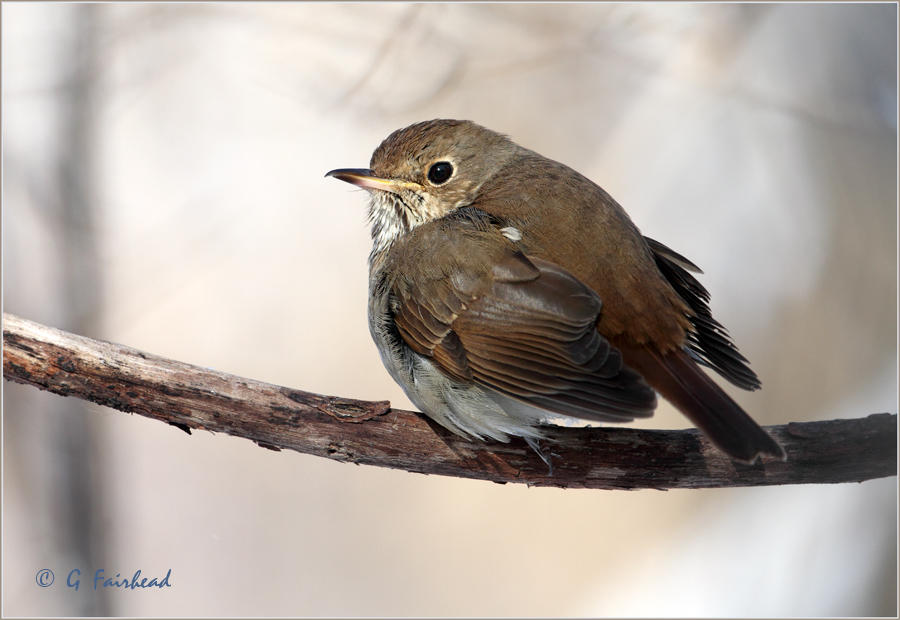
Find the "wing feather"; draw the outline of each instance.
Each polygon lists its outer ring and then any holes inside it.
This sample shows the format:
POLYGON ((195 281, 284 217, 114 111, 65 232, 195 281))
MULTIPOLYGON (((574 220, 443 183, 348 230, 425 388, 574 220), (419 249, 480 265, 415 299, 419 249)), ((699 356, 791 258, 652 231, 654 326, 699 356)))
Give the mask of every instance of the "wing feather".
POLYGON ((392 309, 399 334, 416 352, 431 358, 442 372, 457 380, 474 382, 495 392, 549 412, 591 420, 624 421, 651 415, 656 405, 655 393, 638 374, 624 365, 621 354, 595 328, 603 305, 597 295, 579 280, 555 264, 521 253, 497 231, 486 230, 455 232, 444 230, 443 235, 458 235, 446 243, 458 254, 464 252, 468 260, 451 261, 450 273, 431 272, 419 261, 406 263, 400 271, 404 279, 392 286, 392 309))
POLYGON ((688 335, 688 352, 694 360, 712 369, 737 386, 749 390, 755 390, 761 387, 761 383, 755 373, 749 368, 748 361, 740 352, 725 328, 713 318, 709 306, 710 294, 689 271, 701 272, 699 268, 687 259, 659 242, 644 237, 653 253, 658 268, 679 295, 688 305, 693 313, 689 319, 694 328, 688 335))

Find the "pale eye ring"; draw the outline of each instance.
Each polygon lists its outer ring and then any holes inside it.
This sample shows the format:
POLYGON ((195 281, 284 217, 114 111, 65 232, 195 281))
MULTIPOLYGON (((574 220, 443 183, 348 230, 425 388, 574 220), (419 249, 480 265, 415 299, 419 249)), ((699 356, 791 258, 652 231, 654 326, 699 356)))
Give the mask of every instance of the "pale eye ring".
POLYGON ((453 174, 454 170, 452 164, 446 161, 440 161, 435 163, 429 168, 427 176, 428 180, 434 185, 440 185, 446 182, 453 174))

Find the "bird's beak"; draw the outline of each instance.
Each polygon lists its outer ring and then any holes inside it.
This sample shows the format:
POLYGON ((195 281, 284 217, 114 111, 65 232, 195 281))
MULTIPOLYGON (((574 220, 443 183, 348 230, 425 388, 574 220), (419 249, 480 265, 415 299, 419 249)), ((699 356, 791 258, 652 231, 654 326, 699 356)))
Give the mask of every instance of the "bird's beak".
POLYGON ((325 174, 326 177, 334 177, 341 180, 369 190, 379 190, 394 193, 400 193, 400 189, 414 189, 419 187, 417 184, 402 180, 382 178, 374 175, 373 171, 369 169, 334 169, 325 174))

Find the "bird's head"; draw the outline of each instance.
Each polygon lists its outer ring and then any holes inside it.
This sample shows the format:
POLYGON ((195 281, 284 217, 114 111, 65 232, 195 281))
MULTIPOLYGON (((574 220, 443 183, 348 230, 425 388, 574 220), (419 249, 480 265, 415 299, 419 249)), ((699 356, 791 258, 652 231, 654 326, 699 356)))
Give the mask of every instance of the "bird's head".
POLYGON ((468 121, 438 119, 414 124, 394 132, 385 139, 374 152, 368 169, 336 169, 326 174, 370 191, 369 215, 373 239, 373 258, 386 251, 395 240, 417 226, 445 216, 454 210, 474 203, 483 184, 495 175, 519 148, 505 136, 468 121))

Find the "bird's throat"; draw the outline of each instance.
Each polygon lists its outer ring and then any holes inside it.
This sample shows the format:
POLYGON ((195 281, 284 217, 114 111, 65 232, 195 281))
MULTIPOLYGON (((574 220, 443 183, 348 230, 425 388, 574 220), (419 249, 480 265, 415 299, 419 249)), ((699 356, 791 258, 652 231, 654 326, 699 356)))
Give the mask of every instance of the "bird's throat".
POLYGON ((370 198, 368 216, 373 244, 369 259, 370 268, 374 269, 380 265, 393 244, 398 238, 407 233, 418 224, 414 211, 396 194, 380 191, 373 191, 370 198))

